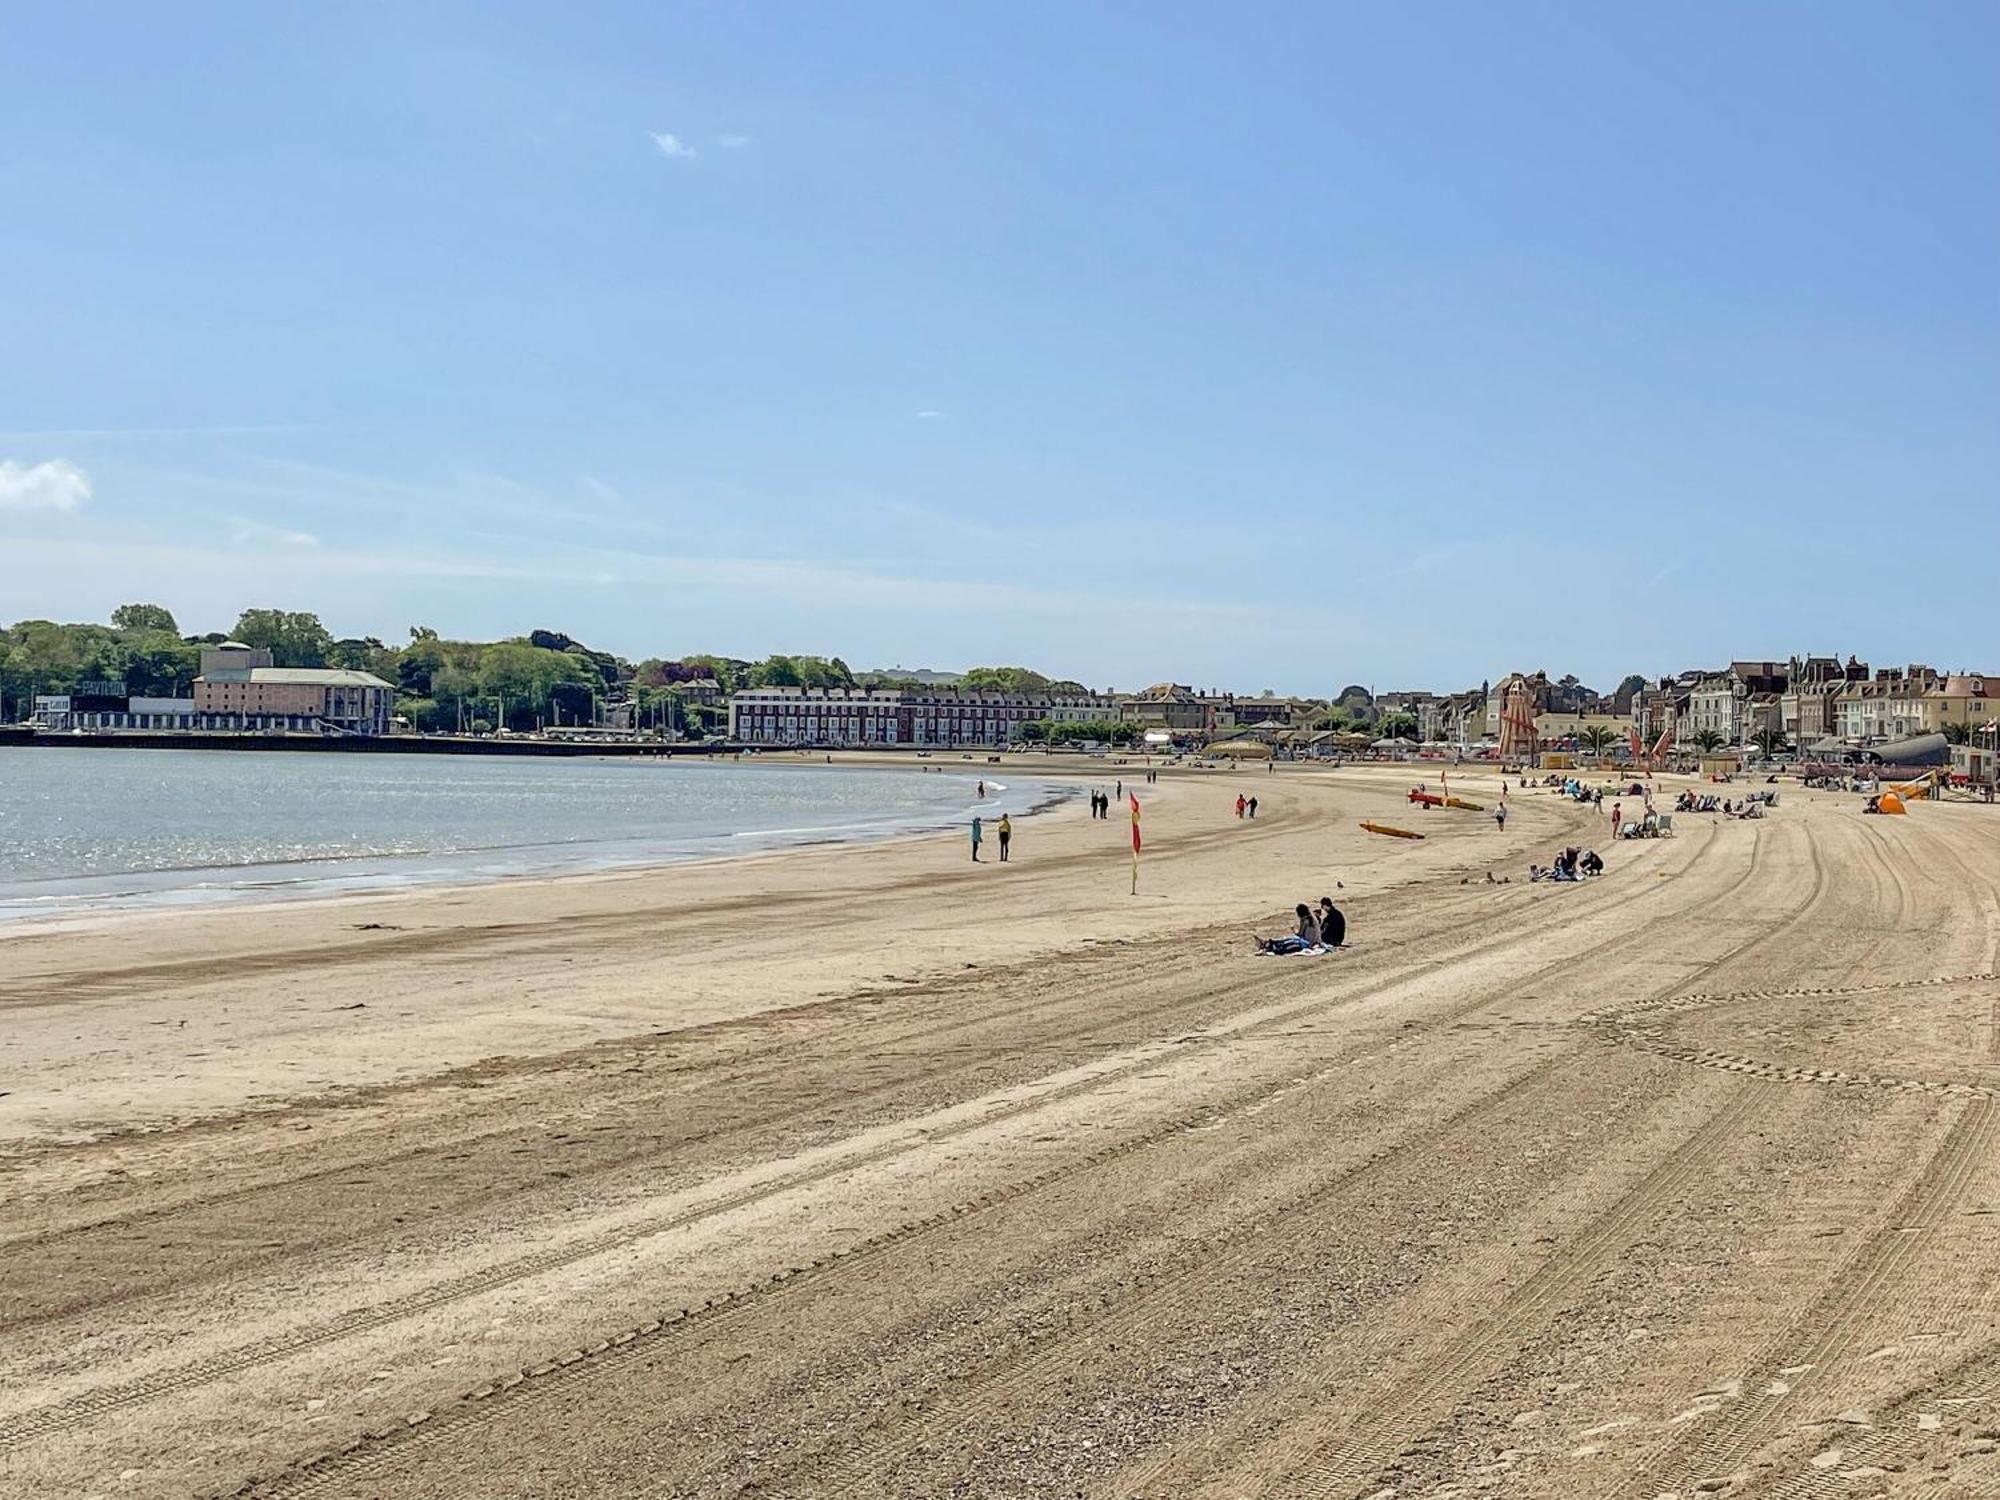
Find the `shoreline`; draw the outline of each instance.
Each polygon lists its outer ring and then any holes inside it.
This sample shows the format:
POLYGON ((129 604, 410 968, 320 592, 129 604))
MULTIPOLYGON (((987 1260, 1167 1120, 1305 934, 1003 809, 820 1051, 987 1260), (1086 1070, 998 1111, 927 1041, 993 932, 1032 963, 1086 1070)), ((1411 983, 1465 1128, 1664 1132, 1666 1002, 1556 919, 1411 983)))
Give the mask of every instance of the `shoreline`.
MULTIPOLYGON (((754 828, 686 836, 685 852, 657 846, 674 842, 674 835, 633 835, 630 843, 652 842, 654 849, 623 858, 611 853, 616 841, 596 840, 576 845, 542 842, 488 844, 455 849, 333 854, 308 860, 268 859, 232 864, 199 864, 43 877, 37 884, 53 887, 73 882, 129 882, 134 888, 64 898, 58 894, 38 899, 66 903, 50 910, 26 909, 33 896, 0 892, 0 935, 92 929, 117 920, 265 911, 309 904, 366 901, 427 892, 454 893, 527 883, 603 880, 681 868, 760 860, 808 849, 860 847, 946 837, 964 820, 913 814, 908 817, 818 828, 754 828), (507 853, 544 855, 548 863, 481 873, 459 867, 507 853), (423 869, 423 861, 447 862, 458 867, 423 869), (204 876, 204 880, 171 883, 174 876, 204 876), (368 863, 386 867, 372 872, 354 868, 368 863), (276 875, 286 870, 301 872, 289 880, 276 875), (579 852, 567 860, 561 852, 571 847, 579 852)), ((841 760, 752 758, 734 767, 939 772, 971 783, 998 779, 986 765, 919 766, 862 752, 841 760)), ((1075 800, 1080 791, 1039 769, 1012 769, 1028 799, 1021 809, 1004 808, 1019 820, 1034 819, 1075 800)))
POLYGON ((1087 818, 1073 801, 1022 821, 1012 863, 970 862, 961 838, 933 832, 863 843, 822 844, 650 867, 186 909, 103 911, 8 924, 0 953, 0 1000, 16 1036, 18 1065, 0 1102, 0 1143, 168 1129, 199 1119, 449 1072, 495 1057, 522 1056, 773 1012, 825 996, 995 965, 1073 961, 1063 956, 1193 929, 1267 930, 1293 902, 1341 890, 1343 903, 1479 869, 1517 867, 1538 844, 1573 825, 1568 808, 1539 799, 1500 834, 1475 814, 1434 823, 1428 842, 1373 839, 1356 822, 1402 801, 1405 777, 1275 776, 1254 776, 1268 811, 1254 822, 1231 815, 1237 777, 1165 776, 1148 797, 1139 895, 1131 896, 1129 822, 1087 818))

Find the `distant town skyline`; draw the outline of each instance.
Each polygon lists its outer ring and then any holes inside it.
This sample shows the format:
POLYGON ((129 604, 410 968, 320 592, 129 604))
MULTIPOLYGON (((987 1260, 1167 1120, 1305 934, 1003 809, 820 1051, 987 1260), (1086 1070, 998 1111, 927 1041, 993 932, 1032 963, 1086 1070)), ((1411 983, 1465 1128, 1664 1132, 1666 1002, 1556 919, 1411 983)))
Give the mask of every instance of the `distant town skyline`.
POLYGON ((1309 693, 1335 674, 1402 689, 1538 665, 1604 686, 1629 671, 1828 649, 1981 668, 1991 630, 2000 436, 2000 122, 1987 61, 2000 49, 2000 12, 1980 7, 1682 7, 1673 14, 1481 7, 1014 7, 988 14, 866 3, 829 12, 637 5, 281 11, 245 3, 65 5, 13 6, 0 136, 22 224, 0 247, 10 358, 0 370, 0 618, 102 619, 119 602, 154 598, 204 628, 251 601, 315 610, 343 635, 424 625, 476 639, 547 625, 616 652, 841 650, 850 661, 1021 662, 1090 684, 1191 680, 1309 693))

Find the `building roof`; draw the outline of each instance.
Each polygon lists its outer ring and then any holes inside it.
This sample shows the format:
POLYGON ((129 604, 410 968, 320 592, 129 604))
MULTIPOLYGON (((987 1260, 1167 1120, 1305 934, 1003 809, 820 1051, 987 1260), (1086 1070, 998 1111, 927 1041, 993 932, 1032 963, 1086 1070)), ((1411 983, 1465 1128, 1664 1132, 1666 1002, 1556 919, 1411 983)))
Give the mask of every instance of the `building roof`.
POLYGON ((1965 697, 2000 697, 2000 676, 1976 674, 1953 674, 1934 684, 1930 691, 1930 696, 1965 697))
POLYGON ((207 683, 237 683, 376 688, 389 689, 392 685, 372 673, 354 670, 265 667, 223 669, 205 674, 195 680, 207 683))

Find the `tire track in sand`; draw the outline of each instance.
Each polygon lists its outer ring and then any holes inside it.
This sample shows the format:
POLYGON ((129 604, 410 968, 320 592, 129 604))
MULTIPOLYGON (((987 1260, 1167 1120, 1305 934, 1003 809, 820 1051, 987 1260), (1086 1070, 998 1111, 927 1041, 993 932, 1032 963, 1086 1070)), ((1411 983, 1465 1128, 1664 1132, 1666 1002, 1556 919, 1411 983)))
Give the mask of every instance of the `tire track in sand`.
MULTIPOLYGON (((920 1140, 891 1142, 762 1182, 734 1193, 455 1277, 404 1297, 358 1309, 313 1328, 288 1333, 24 1413, 0 1425, 0 1452, 129 1407, 193 1389, 338 1341, 382 1328, 505 1286, 867 1167, 1000 1123, 1158 1067, 1159 1055, 1153 1053, 993 1109, 978 1117, 930 1131, 920 1140)), ((1232 1030, 1243 1036, 1331 1006, 1338 1008, 1372 999, 1456 965, 1545 938, 1541 929, 1525 935, 1518 928, 1497 938, 1475 944, 1349 994, 1310 996, 1232 1030)), ((1512 976, 1499 991, 1480 991, 1426 1020, 1449 1025, 1544 975, 1572 969, 1574 958, 1563 958, 1526 977, 1512 976)), ((1204 1110, 1132 1139, 1127 1150, 1141 1149, 1204 1120, 1212 1112, 1204 1110)), ((1658 894, 1654 887, 1640 886, 1596 907, 1597 917, 1658 894)), ((1726 889, 1691 904, 1696 911, 1728 899, 1754 874, 1754 864, 1726 889)), ((1258 1089, 1228 1107, 1240 1109, 1257 1097, 1297 1086, 1295 1076, 1258 1089)), ((1269 980, 1248 981, 1255 990, 1299 982, 1292 972, 1278 967, 1269 980)), ((1080 1158, 1075 1170, 1094 1168, 1115 1157, 1080 1158)), ((1345 1052, 1317 1070, 1324 1074, 1348 1065, 1345 1052)), ((1643 940, 1643 932, 1611 940, 1619 946, 1643 940)), ((1060 1178, 1040 1175, 1027 1181, 1037 1188, 1060 1178)), ((1226 1037, 1229 1030, 1213 1030, 1207 1035, 1226 1037)), ((1019 1194, 1005 1192, 994 1204, 1019 1194)), ((1689 863, 1708 851, 1705 844, 1689 863)))
MULTIPOLYGON (((541 1377, 594 1373, 603 1359, 617 1356, 636 1339, 643 1352, 656 1335, 687 1329, 691 1323, 740 1308, 754 1295, 857 1263, 908 1238, 1114 1162, 1221 1114, 1235 1112, 1344 1068, 1350 1059, 1341 1053, 1303 1079, 1296 1075, 1250 1090, 1215 1108, 1188 1115, 1103 1150, 992 1192, 926 1219, 908 1224, 807 1266, 792 1269, 704 1306, 646 1322, 588 1350, 578 1350, 524 1372, 533 1382, 521 1395, 540 1395, 553 1383, 541 1377)), ((336 1454, 323 1455, 297 1467, 317 1476, 268 1493, 315 1493, 332 1479, 330 1471, 348 1472, 365 1454, 366 1472, 373 1472, 386 1456, 403 1450, 396 1438, 429 1444, 440 1440, 458 1421, 481 1412, 487 1397, 521 1388, 523 1377, 510 1375, 430 1414, 411 1432, 400 1427, 375 1431, 336 1454)), ((1514 974, 1492 991, 1480 991, 1424 1021, 1449 1024, 1491 1004, 1515 1000, 1518 990, 1551 974, 1574 972, 1574 958, 1565 956, 1527 975, 1514 974)), ((1545 935, 1539 931, 1531 935, 1515 934, 1450 955, 1421 967, 1420 977, 1519 944, 1538 945, 1545 935)), ((1245 1035, 1330 1004, 1347 1005, 1391 989, 1406 976, 1360 995, 1311 998, 1243 1029, 1245 1035)), ((1688 919, 1730 900, 1758 873, 1754 859, 1727 885, 1671 913, 1674 920, 1688 919)), ((1641 886, 1595 908, 1593 915, 1612 912, 1657 894, 1657 886, 1641 886)), ((1597 954, 1649 940, 1644 928, 1610 938, 1597 954)), ((1113 1078, 1157 1065, 1155 1059, 1144 1059, 1119 1072, 1102 1074, 1079 1087, 1096 1087, 1113 1078)), ((1708 973, 1765 938, 1758 933, 1697 972, 1708 973)), ((850 1161, 812 1174, 814 1181, 865 1163, 850 1161)), ((1018 1105, 1020 1112, 1040 1108, 1056 1096, 1043 1095, 1018 1105)), ((1689 870, 1715 846, 1707 840, 1690 855, 1689 870)), ((757 1198, 801 1184, 793 1183, 758 1191, 757 1198)), ((978 1128, 998 1117, 990 1116, 967 1128, 978 1128)))
POLYGON ((1641 1182, 1535 1270, 1526 1281, 1454 1339, 1450 1347, 1355 1408, 1324 1410, 1295 1428, 1240 1478, 1216 1481, 1230 1495, 1275 1495, 1300 1500, 1337 1500, 1374 1481, 1414 1435, 1434 1426, 1462 1391, 1511 1357, 1516 1348, 1543 1328, 1672 1206, 1708 1165, 1714 1152, 1776 1108, 1776 1097, 1766 1090, 1746 1087, 1648 1173, 1641 1182))
MULTIPOLYGON (((1422 1416, 1418 1397, 1449 1390, 1480 1364, 1497 1364, 1514 1345, 1501 1339, 1503 1328, 1483 1321, 1473 1332, 1405 1378, 1406 1390, 1341 1417, 1340 1437, 1326 1437, 1327 1421, 1314 1420, 1306 1430, 1318 1438, 1292 1437, 1263 1462, 1255 1463, 1252 1493, 1333 1495, 1350 1492, 1371 1480, 1385 1456, 1434 1423, 1435 1416, 1422 1416), (1313 1441, 1321 1452, 1304 1473, 1283 1473, 1286 1462, 1299 1462, 1313 1441)), ((1818 911, 1832 886, 1816 840, 1808 839, 1812 885, 1806 899, 1772 928, 1755 933, 1649 997, 1628 1004, 1643 1013, 1690 984, 1698 984, 1803 924, 1818 911)), ((1595 1224, 1577 1253, 1593 1267, 1588 1276, 1566 1276, 1560 1254, 1534 1273, 1555 1280, 1558 1296, 1561 1288, 1580 1289, 1609 1263, 1598 1251, 1597 1229, 1605 1226, 1620 1245, 1627 1199, 1595 1224)), ((1632 1197, 1660 1205, 1660 1192, 1676 1191, 1690 1180, 1700 1158, 1688 1158, 1687 1174, 1669 1170, 1682 1158, 1683 1146, 1658 1169, 1672 1179, 1656 1193, 1642 1183, 1632 1197)), ((1724 904, 1757 873, 1763 830, 1757 829, 1745 878, 1714 898, 1724 904)), ((1747 1113, 1768 1111, 1777 1105, 1774 1091, 1755 1089, 1741 1096, 1741 1108, 1747 1113)), ((1538 1283, 1534 1279, 1512 1296, 1531 1298, 1538 1283)), ((1141 1473, 1173 1463, 1171 1452, 1141 1473)), ((1697 1139, 1708 1138, 1715 1120, 1697 1133, 1697 1139)))
MULTIPOLYGON (((1632 1497, 1738 1475, 1781 1417, 1797 1408, 1797 1398, 1814 1390, 1849 1350, 1890 1290, 1906 1286, 1915 1261, 1917 1292, 1935 1281, 1940 1273, 1928 1250, 1937 1230, 1954 1208, 1972 1176, 1988 1159, 2000 1134, 2000 1107, 1987 1098, 1972 1099, 1944 1135, 1918 1178, 1899 1198, 1883 1224, 1840 1266, 1828 1288, 1752 1363, 1745 1387, 1756 1391, 1719 1410, 1718 1419, 1692 1432, 1690 1443, 1672 1445, 1641 1462, 1616 1493, 1632 1497)), ((1952 1325, 1953 1310, 1939 1308, 1942 1319, 1952 1325)), ((1962 1327, 1967 1313, 1957 1310, 1955 1323, 1962 1327)))

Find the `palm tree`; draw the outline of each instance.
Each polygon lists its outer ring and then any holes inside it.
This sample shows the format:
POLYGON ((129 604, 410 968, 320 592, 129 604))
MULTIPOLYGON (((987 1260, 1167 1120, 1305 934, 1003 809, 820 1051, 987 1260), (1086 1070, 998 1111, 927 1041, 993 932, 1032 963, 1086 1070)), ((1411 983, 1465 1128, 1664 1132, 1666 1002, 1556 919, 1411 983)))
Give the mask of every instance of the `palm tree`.
POLYGON ((1947 721, 1942 726, 1942 731, 1950 744, 1966 744, 1970 740, 1972 728, 1968 721, 1947 721))
POLYGON ((1768 727, 1758 731, 1753 738, 1754 743, 1768 756, 1777 754, 1789 748, 1788 738, 1782 729, 1768 727))
POLYGON ((1718 731, 1712 728, 1702 728, 1688 737, 1699 750, 1705 753, 1712 752, 1720 747, 1724 742, 1724 736, 1718 731))
POLYGON ((1578 738, 1581 743, 1601 758, 1607 748, 1617 740, 1617 734, 1607 726, 1600 724, 1591 724, 1583 727, 1579 732, 1578 738))

